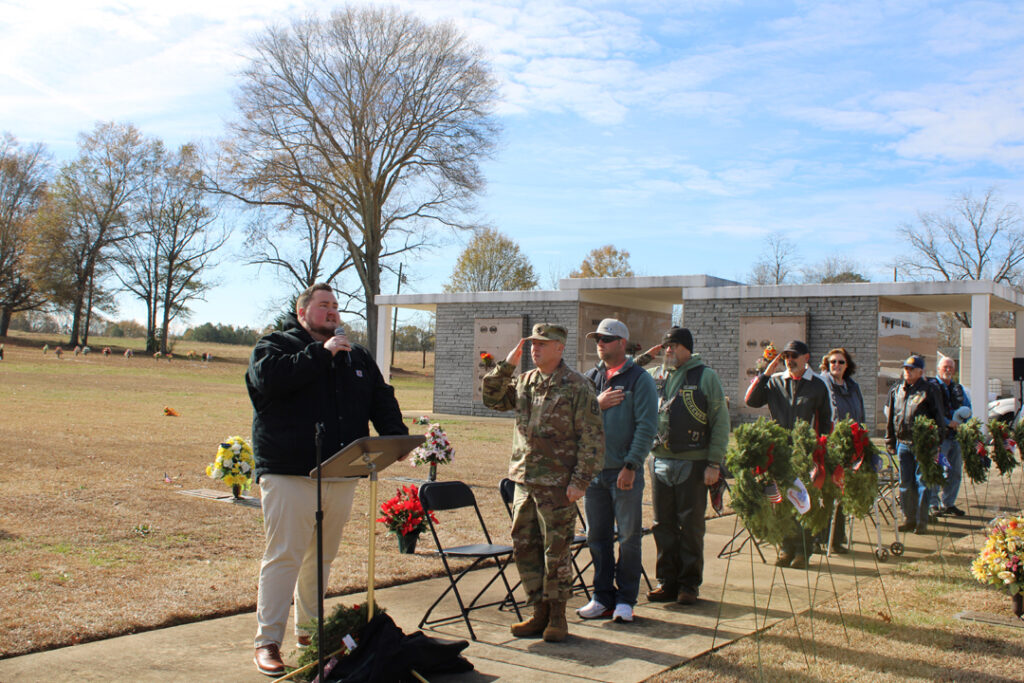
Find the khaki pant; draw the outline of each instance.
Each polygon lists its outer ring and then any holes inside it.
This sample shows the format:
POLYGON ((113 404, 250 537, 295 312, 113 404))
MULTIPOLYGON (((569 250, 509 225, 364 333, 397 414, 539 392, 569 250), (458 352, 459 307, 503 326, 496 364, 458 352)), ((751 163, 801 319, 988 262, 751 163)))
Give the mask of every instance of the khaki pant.
MULTIPOLYGON (((282 644, 291 601, 294 596, 296 633, 302 632, 301 626, 317 617, 316 516, 316 481, 307 477, 267 474, 260 478, 266 543, 260 571, 257 607, 258 630, 255 640, 256 648, 271 643, 282 644)), ((349 518, 357 480, 322 482, 322 501, 324 513, 323 536, 324 589, 328 583, 330 565, 337 554, 344 526, 349 518)))

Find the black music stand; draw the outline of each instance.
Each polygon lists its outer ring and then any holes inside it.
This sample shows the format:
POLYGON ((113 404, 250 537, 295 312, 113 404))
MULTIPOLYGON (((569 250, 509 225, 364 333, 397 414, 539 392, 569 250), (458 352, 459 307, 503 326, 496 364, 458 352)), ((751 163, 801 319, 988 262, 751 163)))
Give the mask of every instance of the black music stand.
POLYGON ((321 495, 321 480, 324 476, 333 478, 370 477, 370 496, 368 522, 368 567, 367 588, 368 622, 374 615, 375 525, 377 502, 377 473, 424 443, 424 436, 397 435, 361 438, 352 442, 323 462, 319 462, 321 431, 317 430, 317 447, 318 467, 310 471, 309 476, 317 480, 317 508, 316 513, 318 592, 318 647, 320 680, 323 680, 323 639, 324 605, 322 529, 323 513, 321 495))

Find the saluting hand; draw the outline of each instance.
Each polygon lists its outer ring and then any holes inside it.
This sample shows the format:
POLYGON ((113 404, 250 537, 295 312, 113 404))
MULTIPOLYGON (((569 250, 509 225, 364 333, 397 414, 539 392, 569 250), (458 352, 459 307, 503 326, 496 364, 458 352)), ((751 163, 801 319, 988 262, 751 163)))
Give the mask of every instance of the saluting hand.
POLYGON ((506 362, 514 366, 518 365, 520 361, 526 339, 522 338, 518 343, 514 349, 510 351, 506 359, 506 362))

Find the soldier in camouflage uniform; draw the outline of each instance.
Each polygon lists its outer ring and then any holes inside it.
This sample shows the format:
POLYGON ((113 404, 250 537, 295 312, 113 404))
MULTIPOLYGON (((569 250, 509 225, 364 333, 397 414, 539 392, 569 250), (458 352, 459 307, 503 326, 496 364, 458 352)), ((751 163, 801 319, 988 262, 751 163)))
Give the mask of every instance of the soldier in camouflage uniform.
POLYGON ((542 635, 546 642, 561 642, 568 634, 565 609, 572 585, 570 546, 574 534, 576 502, 581 498, 604 457, 604 436, 600 411, 591 383, 561 360, 568 332, 562 326, 540 323, 483 380, 483 403, 494 410, 517 411, 509 478, 516 483, 511 531, 516 563, 529 603, 535 605, 532 618, 512 626, 512 634, 518 637, 542 635), (531 341, 531 357, 536 367, 514 379, 513 370, 518 366, 526 339, 531 341))

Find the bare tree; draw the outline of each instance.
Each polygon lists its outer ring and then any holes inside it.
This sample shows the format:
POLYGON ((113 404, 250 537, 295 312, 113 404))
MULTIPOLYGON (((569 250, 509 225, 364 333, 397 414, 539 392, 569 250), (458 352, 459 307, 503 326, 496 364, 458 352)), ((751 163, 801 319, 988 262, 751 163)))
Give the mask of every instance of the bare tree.
POLYGON ((321 220, 320 214, 312 214, 291 210, 283 210, 267 207, 248 228, 246 244, 250 265, 270 265, 298 292, 318 282, 330 283, 339 295, 339 307, 342 312, 361 313, 365 304, 361 287, 351 288, 342 283, 342 276, 353 264, 353 258, 344 244, 340 244, 333 230, 321 220))
POLYGON ((223 245, 229 234, 225 228, 215 229, 219 212, 205 200, 199 152, 194 145, 185 145, 175 153, 167 153, 161 144, 157 149, 147 184, 146 195, 139 207, 137 232, 131 237, 117 243, 117 276, 123 286, 145 304, 147 311, 147 351, 168 352, 167 341, 170 322, 187 314, 189 302, 201 298, 210 286, 201 279, 215 251, 223 245))
POLYGON ((99 123, 91 133, 80 135, 78 159, 61 168, 53 185, 46 218, 37 234, 40 270, 49 292, 70 309, 72 317, 69 345, 87 342, 89 329, 86 322, 102 288, 103 267, 118 242, 132 237, 134 214, 145 190, 150 167, 153 163, 156 144, 144 138, 132 124, 99 123))
POLYGON ((276 206, 317 220, 329 229, 346 248, 363 289, 369 348, 375 350, 377 324, 376 296, 387 259, 425 245, 431 226, 465 227, 467 215, 484 183, 478 162, 492 152, 498 128, 491 114, 497 94, 496 83, 480 48, 472 45, 450 23, 431 25, 395 9, 348 7, 334 11, 326 20, 311 18, 268 29, 252 41, 253 58, 243 73, 237 104, 239 119, 230 126, 231 138, 225 144, 220 190, 252 206, 276 206))
POLYGON ((22 148, 14 137, 6 133, 0 139, 0 337, 6 336, 12 315, 17 312, 37 309, 46 301, 33 286, 28 270, 27 255, 30 238, 31 220, 42 201, 50 169, 50 158, 44 145, 37 143, 22 148))
POLYGON ((790 281, 799 263, 796 246, 786 237, 781 233, 776 232, 766 237, 763 242, 762 256, 755 262, 748 278, 751 285, 773 285, 782 284, 790 281))
POLYGON ((856 261, 844 256, 828 257, 818 263, 803 269, 803 278, 805 283, 859 283, 870 281, 860 273, 860 266, 856 261))
MULTIPOLYGON (((1018 204, 1002 204, 995 188, 989 188, 979 199, 969 191, 958 194, 944 212, 918 212, 918 224, 902 224, 898 230, 911 248, 895 260, 900 271, 913 279, 958 281, 963 280, 991 280, 1020 288, 1024 255, 1024 221, 1018 204)), ((955 312, 955 318, 965 326, 971 325, 969 312, 955 312)))

